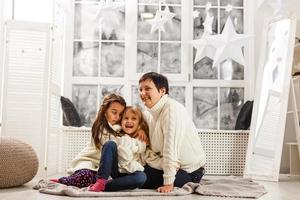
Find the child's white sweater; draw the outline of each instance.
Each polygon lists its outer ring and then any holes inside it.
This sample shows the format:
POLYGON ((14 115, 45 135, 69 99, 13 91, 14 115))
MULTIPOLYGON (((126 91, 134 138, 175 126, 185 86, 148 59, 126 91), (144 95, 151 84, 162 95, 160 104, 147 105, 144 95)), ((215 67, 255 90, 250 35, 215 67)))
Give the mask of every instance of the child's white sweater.
MULTIPOLYGON (((110 140, 111 140, 116 142, 118 149, 118 160, 119 172, 124 173, 131 173, 135 171, 143 171, 144 169, 141 163, 140 157, 139 155, 144 152, 146 148, 146 144, 134 138, 132 138, 127 135, 121 137, 117 137, 110 135, 105 131, 101 139, 101 145, 110 140)), ((102 145, 99 150, 97 149, 92 139, 87 145, 75 158, 71 164, 71 168, 66 171, 71 174, 80 169, 88 169, 96 171, 98 170, 101 156, 102 145)), ((112 128, 116 129, 115 127, 112 128)))
POLYGON ((156 153, 157 157, 155 158, 152 153, 146 152, 146 156, 149 157, 144 159, 148 165, 154 168, 163 170, 164 185, 172 184, 175 180, 176 170, 179 168, 184 170, 190 173, 205 165, 206 159, 199 135, 191 118, 191 114, 188 114, 184 106, 166 95, 164 95, 156 105, 144 112, 145 118, 149 126, 150 132, 149 134, 151 147, 152 151, 156 153))

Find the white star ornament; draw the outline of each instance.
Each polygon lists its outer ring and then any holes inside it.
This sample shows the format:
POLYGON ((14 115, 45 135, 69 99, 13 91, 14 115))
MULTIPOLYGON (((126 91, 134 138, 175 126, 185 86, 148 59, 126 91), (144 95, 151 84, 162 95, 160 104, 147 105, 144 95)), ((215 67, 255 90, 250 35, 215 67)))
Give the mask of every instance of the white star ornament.
POLYGON ((237 34, 235 30, 234 26, 230 17, 228 17, 226 23, 222 32, 222 34, 205 36, 207 37, 203 38, 207 40, 207 44, 212 46, 216 48, 216 53, 213 59, 214 59, 213 67, 217 66, 218 64, 227 59, 230 59, 235 61, 241 64, 241 65, 245 65, 245 61, 244 56, 241 49, 252 36, 244 34, 237 34))
POLYGON ((172 26, 172 20, 176 14, 171 12, 170 11, 167 5, 163 11, 161 11, 157 10, 156 13, 155 18, 150 20, 148 20, 146 21, 152 25, 150 33, 152 33, 156 31, 157 30, 161 30, 159 31, 165 32, 164 24, 169 23, 170 26, 172 26))
POLYGON ((177 15, 174 13, 170 12, 170 11, 168 6, 167 5, 163 11, 160 11, 161 17, 164 21, 165 19, 165 23, 169 23, 170 26, 172 26, 172 19, 177 15))
POLYGON ((209 32, 207 33, 212 34, 212 26, 214 18, 214 16, 210 16, 208 12, 206 15, 205 21, 203 23, 204 28, 204 32, 209 32))
POLYGON ((154 33, 155 31, 159 30, 163 32, 165 32, 164 26, 165 22, 165 21, 161 16, 160 11, 157 10, 154 19, 147 20, 148 23, 151 24, 151 29, 150 33, 154 33))
POLYGON ((195 64, 201 60, 205 57, 212 59, 214 58, 215 52, 216 51, 214 47, 210 45, 208 45, 207 41, 205 39, 201 38, 202 39, 195 40, 194 39, 192 44, 196 49, 196 55, 194 60, 194 64, 195 64))

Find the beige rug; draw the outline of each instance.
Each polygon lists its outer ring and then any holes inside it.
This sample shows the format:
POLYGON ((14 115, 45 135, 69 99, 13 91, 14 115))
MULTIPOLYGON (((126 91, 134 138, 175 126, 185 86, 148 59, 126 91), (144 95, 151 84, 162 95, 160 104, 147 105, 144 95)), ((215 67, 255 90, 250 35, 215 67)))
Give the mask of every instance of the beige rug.
POLYGON ((201 195, 210 196, 230 197, 249 198, 258 198, 267 192, 263 186, 255 182, 250 179, 241 178, 237 177, 225 177, 227 178, 213 179, 209 180, 204 178, 200 183, 193 183, 191 182, 186 184, 181 188, 175 188, 173 192, 167 193, 159 193, 154 190, 148 189, 141 189, 127 190, 115 192, 93 192, 87 191, 87 188, 79 188, 71 186, 68 186, 52 182, 51 181, 42 179, 32 188, 39 190, 39 192, 48 194, 57 195, 63 195, 75 197, 105 197, 138 196, 180 196, 192 194, 192 193, 201 195))

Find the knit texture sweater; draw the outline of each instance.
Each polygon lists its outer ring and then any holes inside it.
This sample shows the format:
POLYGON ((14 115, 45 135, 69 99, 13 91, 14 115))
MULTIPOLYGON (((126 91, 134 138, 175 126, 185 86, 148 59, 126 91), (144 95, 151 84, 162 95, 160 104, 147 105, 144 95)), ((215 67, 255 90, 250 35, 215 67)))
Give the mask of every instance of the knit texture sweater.
MULTIPOLYGON (((137 139, 131 137, 127 135, 120 137, 116 137, 110 134, 105 130, 101 138, 99 137, 101 142, 100 149, 96 148, 96 147, 92 139, 87 145, 74 159, 71 164, 71 168, 66 171, 71 174, 80 169, 89 169, 95 171, 99 169, 102 147, 105 142, 111 140, 116 142, 118 150, 118 168, 119 172, 124 173, 132 173, 136 171, 143 171, 144 169, 141 163, 141 154, 146 150, 146 144, 137 139)), ((112 128, 116 131, 119 127, 113 126, 112 128)))
POLYGON ((145 162, 150 166, 157 169, 163 170, 164 185, 173 184, 178 167, 190 173, 205 165, 206 159, 199 135, 193 122, 185 107, 173 99, 168 97, 168 95, 164 95, 152 108, 144 112, 145 118, 149 126, 149 133, 151 148, 156 155, 156 159, 152 152, 146 151, 148 158, 145 158, 145 162))

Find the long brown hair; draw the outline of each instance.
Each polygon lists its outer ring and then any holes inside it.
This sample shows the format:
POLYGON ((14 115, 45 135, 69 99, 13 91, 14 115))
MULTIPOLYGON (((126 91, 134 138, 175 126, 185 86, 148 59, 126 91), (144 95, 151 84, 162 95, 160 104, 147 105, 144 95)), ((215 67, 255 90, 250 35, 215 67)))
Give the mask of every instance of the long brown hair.
POLYGON ((105 116, 105 114, 108 109, 113 102, 115 102, 119 103, 123 106, 126 107, 126 102, 123 97, 115 93, 109 93, 104 97, 103 102, 100 107, 95 120, 92 126, 92 137, 95 145, 99 150, 100 148, 100 143, 104 129, 110 134, 112 134, 116 136, 117 134, 109 125, 105 116))
POLYGON ((136 106, 127 106, 124 112, 123 116, 125 116, 126 112, 132 111, 131 112, 138 116, 139 122, 138 127, 134 135, 135 137, 136 135, 139 130, 143 130, 145 133, 148 139, 149 139, 149 129, 148 125, 143 116, 142 112, 140 108, 136 106))

